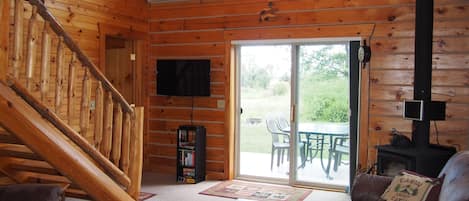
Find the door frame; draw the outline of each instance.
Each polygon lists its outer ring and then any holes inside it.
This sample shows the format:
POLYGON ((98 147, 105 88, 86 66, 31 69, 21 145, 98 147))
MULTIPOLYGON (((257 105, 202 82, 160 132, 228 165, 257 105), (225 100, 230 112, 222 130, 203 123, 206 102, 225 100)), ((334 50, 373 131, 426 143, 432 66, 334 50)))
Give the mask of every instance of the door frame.
MULTIPOLYGON (((225 104, 225 112, 226 122, 224 127, 225 135, 224 139, 225 143, 224 148, 225 152, 224 157, 224 172, 220 177, 224 179, 233 179, 235 175, 235 158, 234 156, 236 123, 235 121, 236 113, 235 100, 236 96, 235 92, 236 84, 236 66, 234 48, 236 41, 243 40, 259 40, 292 39, 315 38, 340 37, 351 37, 360 38, 360 41, 367 39, 371 40, 376 24, 358 24, 354 25, 338 24, 325 26, 321 25, 302 27, 266 27, 261 29, 253 28, 224 30, 225 60, 225 75, 227 79, 225 82, 225 99, 227 100, 225 104)), ((369 63, 360 69, 360 81, 359 85, 360 89, 359 106, 359 121, 358 130, 359 128, 358 159, 358 170, 362 169, 366 166, 368 157, 368 149, 367 142, 368 138, 369 94, 369 67, 369 63)))
POLYGON ((98 23, 99 35, 99 68, 104 75, 106 71, 106 36, 114 37, 130 41, 133 41, 133 47, 134 52, 137 56, 135 61, 131 63, 133 63, 134 75, 133 79, 134 85, 134 89, 133 98, 136 106, 144 106, 145 94, 143 90, 144 83, 143 74, 144 65, 147 57, 147 54, 145 50, 146 42, 148 39, 148 34, 144 32, 136 31, 131 28, 124 28, 104 23, 98 23))
MULTIPOLYGON (((351 113, 349 121, 350 122, 350 131, 355 130, 355 136, 352 138, 350 138, 350 145, 355 146, 355 149, 351 149, 349 154, 350 168, 349 181, 352 186, 358 166, 359 139, 359 131, 360 121, 359 123, 360 115, 360 101, 361 93, 360 89, 361 77, 361 66, 358 60, 358 48, 362 42, 362 40, 357 40, 355 41, 349 41, 350 49, 357 49, 357 51, 350 51, 349 55, 349 59, 350 69, 357 69, 355 70, 351 70, 349 75, 350 79, 350 86, 358 86, 355 88, 350 88, 350 111, 351 113), (351 114, 356 113, 356 116, 351 114), (354 93, 356 96, 352 96, 354 93)), ((347 189, 348 192, 352 189, 347 189)))
MULTIPOLYGON (((259 40, 241 40, 231 41, 231 46, 234 50, 234 54, 232 60, 235 64, 233 73, 235 73, 234 88, 234 116, 234 171, 234 177, 238 179, 283 184, 287 184, 292 186, 315 187, 338 190, 349 191, 338 186, 325 184, 321 184, 309 182, 300 182, 296 180, 297 149, 295 144, 297 136, 292 133, 296 133, 297 127, 296 123, 298 112, 296 111, 298 98, 297 96, 298 92, 297 72, 298 58, 298 49, 300 45, 324 44, 340 42, 348 43, 349 48, 348 52, 352 47, 352 41, 362 41, 362 37, 333 37, 329 38, 287 39, 259 40), (291 128, 290 155, 290 173, 288 179, 276 179, 261 177, 240 175, 240 158, 239 154, 240 142, 240 96, 240 56, 240 47, 251 45, 291 45, 292 66, 291 67, 291 100, 290 115, 290 125, 295 125, 291 128)), ((349 80, 350 80, 349 87, 350 98, 349 102, 350 110, 350 117, 354 116, 354 119, 350 118, 349 122, 351 131, 354 130, 350 135, 355 134, 351 137, 350 166, 350 184, 351 186, 357 166, 358 138, 358 133, 360 113, 359 106, 360 93, 359 89, 361 80, 357 79, 352 79, 352 76, 359 75, 362 71, 356 66, 352 65, 352 57, 357 57, 353 51, 349 51, 349 80), (352 84, 356 84, 356 88, 352 88, 352 84), (351 96, 354 92, 356 96, 351 96), (351 68, 358 68, 354 70, 351 68)))

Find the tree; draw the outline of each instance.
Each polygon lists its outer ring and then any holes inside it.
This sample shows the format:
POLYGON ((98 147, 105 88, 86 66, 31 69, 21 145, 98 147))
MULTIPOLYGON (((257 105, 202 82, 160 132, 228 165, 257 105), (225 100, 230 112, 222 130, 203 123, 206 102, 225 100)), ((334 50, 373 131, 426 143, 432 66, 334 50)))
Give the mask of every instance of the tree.
POLYGON ((300 81, 300 92, 304 93, 300 98, 300 105, 302 105, 300 119, 307 121, 317 121, 344 122, 348 121, 348 76, 349 72, 346 45, 337 46, 328 45, 324 46, 307 46, 300 48, 300 73, 299 77, 300 81))
MULTIPOLYGON (((307 75, 315 75, 316 77, 320 77, 328 79, 339 77, 348 77, 349 72, 347 62, 347 55, 346 50, 338 52, 337 47, 333 48, 330 44, 317 50, 314 48, 308 48, 308 46, 302 47, 300 51, 300 63, 302 72, 299 73, 304 73, 307 75)), ((343 44, 340 48, 347 48, 343 44)))
POLYGON ((254 55, 245 55, 244 61, 241 65, 241 86, 243 87, 256 88, 260 88, 265 89, 267 88, 269 84, 271 79, 271 75, 269 71, 265 68, 261 68, 256 64, 254 59, 254 55))

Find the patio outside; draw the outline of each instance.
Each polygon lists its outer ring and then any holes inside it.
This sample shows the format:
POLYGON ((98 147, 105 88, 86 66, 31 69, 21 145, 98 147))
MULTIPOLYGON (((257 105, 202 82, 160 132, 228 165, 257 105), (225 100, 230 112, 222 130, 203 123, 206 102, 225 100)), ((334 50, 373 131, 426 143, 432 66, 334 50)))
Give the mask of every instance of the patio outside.
MULTIPOLYGON (((242 47, 241 54, 241 105, 243 112, 240 118, 240 174, 262 177, 289 179, 289 162, 287 158, 288 152, 284 153, 283 163, 277 164, 277 150, 273 160, 273 166, 271 170, 271 154, 272 136, 268 131, 266 125, 266 119, 273 117, 281 117, 285 119, 290 119, 291 75, 291 61, 290 56, 291 46, 284 45, 280 46, 256 46, 242 47)), ((349 94, 348 82, 347 45, 321 45, 301 46, 299 53, 300 54, 299 83, 299 123, 316 123, 320 122, 329 123, 348 123, 349 94)), ((348 155, 343 155, 342 159, 343 163, 334 171, 331 164, 330 177, 328 178, 321 165, 321 160, 319 154, 312 159, 308 157, 304 167, 296 168, 298 181, 347 186, 349 179, 348 155)), ((326 142, 323 154, 323 162, 327 162, 329 155, 329 144, 326 142)), ((301 162, 300 155, 297 160, 301 162)))

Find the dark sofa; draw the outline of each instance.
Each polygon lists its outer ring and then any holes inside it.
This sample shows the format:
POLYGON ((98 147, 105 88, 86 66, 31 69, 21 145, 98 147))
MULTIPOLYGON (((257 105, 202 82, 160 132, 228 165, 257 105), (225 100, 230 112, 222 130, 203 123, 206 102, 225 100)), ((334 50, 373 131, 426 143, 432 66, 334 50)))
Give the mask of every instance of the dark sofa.
POLYGON ((18 184, 16 185, 12 185, 4 186, 0 187, 0 201, 64 201, 65 199, 63 188, 57 185, 39 184, 18 184))
MULTIPOLYGON (((469 151, 462 151, 452 156, 446 164, 441 172, 440 171, 439 178, 444 175, 444 179, 439 196, 439 199, 434 199, 432 200, 449 201, 469 201, 469 151)), ((380 197, 391 182, 393 178, 374 175, 365 174, 361 174, 356 177, 352 188, 351 195, 352 201, 383 201, 380 197)))

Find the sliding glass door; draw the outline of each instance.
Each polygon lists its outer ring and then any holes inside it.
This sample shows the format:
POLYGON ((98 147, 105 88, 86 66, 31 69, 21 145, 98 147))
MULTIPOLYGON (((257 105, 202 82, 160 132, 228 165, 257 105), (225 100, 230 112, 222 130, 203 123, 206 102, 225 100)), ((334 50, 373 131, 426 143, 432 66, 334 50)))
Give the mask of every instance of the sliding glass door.
POLYGON ((356 135, 356 122, 351 122, 351 117, 356 114, 355 103, 351 104, 359 95, 351 93, 353 87, 359 87, 352 80, 358 81, 358 77, 352 76, 350 63, 355 62, 350 59, 351 48, 349 40, 336 42, 306 43, 268 44, 260 45, 242 44, 237 47, 238 104, 237 165, 237 177, 258 180, 267 180, 279 183, 284 183, 317 186, 343 189, 349 185, 351 167, 355 162, 350 162, 351 152, 351 141, 356 135))

